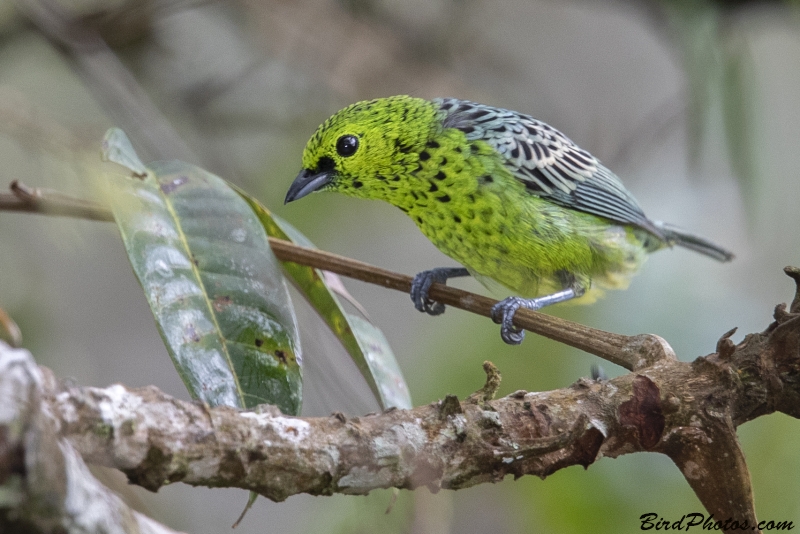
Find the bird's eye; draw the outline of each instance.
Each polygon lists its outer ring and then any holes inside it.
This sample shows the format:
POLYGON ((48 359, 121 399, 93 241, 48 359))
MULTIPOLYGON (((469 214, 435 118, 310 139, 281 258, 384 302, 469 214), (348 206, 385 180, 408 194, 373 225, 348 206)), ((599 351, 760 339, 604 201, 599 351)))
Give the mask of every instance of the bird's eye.
POLYGON ((353 155, 356 151, 359 145, 359 141, 357 137, 353 135, 343 135, 337 140, 336 147, 337 152, 340 156, 347 157, 353 155))

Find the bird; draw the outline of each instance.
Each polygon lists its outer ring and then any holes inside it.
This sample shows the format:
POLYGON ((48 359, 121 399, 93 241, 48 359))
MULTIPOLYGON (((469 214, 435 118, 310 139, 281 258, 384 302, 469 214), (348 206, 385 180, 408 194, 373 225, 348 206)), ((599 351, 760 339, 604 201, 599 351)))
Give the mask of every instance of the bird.
POLYGON ((525 332, 512 324, 518 308, 537 309, 569 300, 591 301, 605 289, 624 288, 650 252, 678 245, 723 262, 731 261, 735 255, 721 246, 670 224, 649 219, 618 177, 593 156, 551 125, 522 113, 455 98, 426 99, 402 95, 357 102, 341 110, 322 123, 304 147, 302 168, 288 189, 284 203, 295 201, 317 191, 335 191, 352 197, 383 200, 405 212, 432 243, 462 267, 439 267, 417 273, 412 282, 411 297, 417 310, 436 316, 444 312, 444 305, 427 297, 432 283, 446 283, 448 279, 471 275, 488 287, 503 286, 511 295, 493 306, 490 317, 501 326, 501 337, 507 344, 521 344, 525 332))

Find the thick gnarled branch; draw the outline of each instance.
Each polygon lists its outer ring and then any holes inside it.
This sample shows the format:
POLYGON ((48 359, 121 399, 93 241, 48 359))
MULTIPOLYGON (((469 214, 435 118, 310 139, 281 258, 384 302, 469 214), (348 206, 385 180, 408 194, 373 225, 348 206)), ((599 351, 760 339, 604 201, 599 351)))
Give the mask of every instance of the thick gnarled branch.
MULTIPOLYGON (((502 399, 491 400, 498 379, 492 372, 485 388, 461 402, 451 396, 430 405, 348 419, 338 414, 325 418, 289 418, 268 405, 252 413, 176 400, 153 388, 129 389, 123 386, 59 390, 54 379, 30 381, 31 391, 19 393, 14 399, 42 398, 41 412, 56 422, 58 438, 66 439, 86 460, 122 470, 132 482, 153 490, 177 480, 197 486, 245 488, 279 501, 299 492, 321 495, 336 493, 363 494, 377 488, 459 488, 531 474, 544 477, 568 465, 589 465, 601 457, 647 451, 665 453, 680 468, 705 506, 716 518, 756 524, 749 476, 736 436, 735 427, 758 416, 778 411, 797 417, 800 388, 800 315, 778 306, 773 323, 762 333, 748 335, 737 347, 720 340, 718 352, 689 363, 671 359, 660 360, 650 367, 607 381, 581 379, 568 388, 539 393, 520 391, 502 399)), ((0 395, 9 385, 8 363, 0 358, 0 395)))

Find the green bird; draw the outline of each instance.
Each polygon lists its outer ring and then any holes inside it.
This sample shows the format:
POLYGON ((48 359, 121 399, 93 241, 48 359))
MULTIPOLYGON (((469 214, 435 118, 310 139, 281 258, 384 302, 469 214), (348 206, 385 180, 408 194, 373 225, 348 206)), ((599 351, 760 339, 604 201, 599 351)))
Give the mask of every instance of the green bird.
POLYGON ((618 177, 556 129, 526 114, 452 98, 423 99, 407 96, 397 96, 356 103, 340 111, 323 123, 308 142, 303 154, 303 168, 286 193, 286 204, 316 191, 335 191, 354 197, 383 200, 406 212, 435 246, 465 267, 437 268, 416 274, 410 295, 417 309, 432 315, 442 314, 444 306, 427 298, 431 283, 471 274, 484 283, 495 281, 515 294, 497 303, 492 310, 492 319, 501 325, 501 339, 510 344, 520 344, 525 334, 511 323, 518 308, 536 309, 577 298, 588 300, 601 288, 622 288, 644 261, 647 253, 677 244, 721 261, 730 261, 734 255, 718 245, 665 223, 648 219, 618 177))

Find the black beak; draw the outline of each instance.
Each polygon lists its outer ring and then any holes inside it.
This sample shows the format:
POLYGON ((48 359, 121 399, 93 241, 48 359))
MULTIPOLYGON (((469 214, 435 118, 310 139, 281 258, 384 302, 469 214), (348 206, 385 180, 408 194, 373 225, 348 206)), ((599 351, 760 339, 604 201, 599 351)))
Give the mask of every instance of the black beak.
POLYGON ((331 182, 334 176, 334 171, 325 171, 316 173, 307 169, 303 169, 294 180, 289 189, 285 198, 285 204, 304 197, 331 182))

